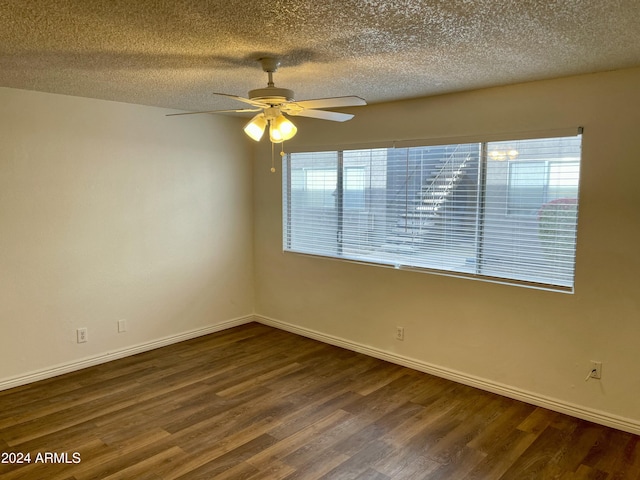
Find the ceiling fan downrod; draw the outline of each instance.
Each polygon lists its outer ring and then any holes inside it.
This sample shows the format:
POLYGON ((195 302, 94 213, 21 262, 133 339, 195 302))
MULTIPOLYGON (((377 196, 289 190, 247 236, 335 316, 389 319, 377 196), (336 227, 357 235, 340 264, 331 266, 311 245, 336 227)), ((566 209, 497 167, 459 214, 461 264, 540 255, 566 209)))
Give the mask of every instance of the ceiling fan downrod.
POLYGON ((263 57, 258 59, 264 72, 268 73, 268 83, 266 88, 261 88, 252 90, 248 93, 250 99, 262 101, 273 106, 288 101, 292 101, 294 97, 293 91, 288 89, 275 87, 273 77, 273 73, 276 72, 280 64, 280 61, 274 57, 263 57))
POLYGON ((268 87, 274 87, 273 74, 277 70, 280 65, 280 61, 274 57, 262 57, 258 59, 261 64, 263 71, 268 74, 268 87))

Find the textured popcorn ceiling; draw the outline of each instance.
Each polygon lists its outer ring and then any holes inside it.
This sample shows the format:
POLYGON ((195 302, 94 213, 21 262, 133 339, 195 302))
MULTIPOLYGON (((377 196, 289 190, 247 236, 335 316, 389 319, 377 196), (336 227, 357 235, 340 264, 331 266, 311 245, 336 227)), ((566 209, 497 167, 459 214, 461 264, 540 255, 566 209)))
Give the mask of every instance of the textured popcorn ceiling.
POLYGON ((0 0, 0 86, 19 88, 189 110, 242 107, 233 101, 211 95, 214 91, 246 96, 249 89, 266 87, 266 76, 254 59, 266 53, 279 55, 283 64, 275 76, 276 85, 294 90, 298 99, 358 94, 371 103, 640 65, 640 0, 312 0, 308 1, 278 0, 263 1, 239 0, 0 0))

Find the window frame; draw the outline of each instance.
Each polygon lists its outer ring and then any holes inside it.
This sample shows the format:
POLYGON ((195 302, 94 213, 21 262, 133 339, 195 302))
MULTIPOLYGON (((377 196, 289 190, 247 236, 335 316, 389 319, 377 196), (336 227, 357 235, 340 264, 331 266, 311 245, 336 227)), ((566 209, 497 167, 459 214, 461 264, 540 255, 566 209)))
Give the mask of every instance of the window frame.
MULTIPOLYGON (((446 270, 424 266, 410 265, 385 259, 386 252, 376 252, 379 258, 374 259, 352 258, 343 255, 342 239, 344 232, 342 225, 345 212, 343 183, 345 178, 344 153, 357 150, 373 150, 390 147, 376 146, 368 148, 359 148, 344 148, 336 150, 302 150, 293 153, 319 153, 323 151, 336 153, 338 158, 336 169, 338 176, 336 193, 337 221, 337 250, 335 254, 300 251, 292 248, 291 199, 291 152, 283 157, 283 171, 287 172, 283 179, 283 248, 284 252, 362 264, 373 265, 453 277, 467 278, 495 283, 521 286, 566 293, 573 293, 575 288, 575 272, 577 249, 577 213, 576 213, 572 268, 571 286, 557 285, 550 283, 477 273, 475 261, 473 267, 476 271, 472 273, 456 270, 446 270)), ((475 209, 476 225, 476 262, 482 259, 485 240, 483 232, 486 224, 486 219, 481 218, 484 214, 487 189, 487 180, 488 144, 497 140, 492 139, 478 142, 453 143, 448 146, 476 143, 480 146, 480 157, 478 165, 478 189, 475 209)), ((553 159, 537 160, 545 164, 545 180, 543 196, 548 197, 550 171, 551 163, 577 163, 578 175, 576 190, 576 204, 579 204, 579 174, 582 158, 582 128, 566 137, 579 137, 578 146, 578 156, 570 159, 553 159)), ((508 213, 511 174, 509 170, 504 217, 532 216, 532 214, 508 213)), ((512 137, 514 140, 555 139, 566 135, 512 137)), ((414 141, 410 147, 431 147, 447 144, 414 141)), ((368 212, 367 188, 365 180, 364 195, 365 205, 361 212, 368 212)), ((523 160, 522 163, 529 161, 535 164, 535 160, 523 160)))

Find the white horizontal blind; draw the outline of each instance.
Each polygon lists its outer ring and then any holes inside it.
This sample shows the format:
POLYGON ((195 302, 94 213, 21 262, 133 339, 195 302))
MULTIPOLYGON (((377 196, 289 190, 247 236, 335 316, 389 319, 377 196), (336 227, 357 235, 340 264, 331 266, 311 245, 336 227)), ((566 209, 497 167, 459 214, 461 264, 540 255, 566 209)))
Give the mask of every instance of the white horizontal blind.
POLYGON ((284 193, 284 236, 287 250, 323 255, 339 256, 337 237, 338 233, 338 212, 336 200, 338 172, 338 152, 333 152, 301 153, 290 159, 291 166, 283 165, 284 193))
POLYGON ((417 268, 564 290, 572 289, 575 258, 578 184, 580 157, 580 136, 432 146, 293 153, 285 156, 283 183, 284 249, 290 251, 394 266, 400 268, 417 268))
POLYGON ((487 160, 484 202, 482 212, 483 221, 482 250, 478 259, 479 273, 487 275, 567 287, 573 287, 575 257, 580 157, 580 136, 563 138, 527 140, 511 142, 492 142, 487 144, 487 160))

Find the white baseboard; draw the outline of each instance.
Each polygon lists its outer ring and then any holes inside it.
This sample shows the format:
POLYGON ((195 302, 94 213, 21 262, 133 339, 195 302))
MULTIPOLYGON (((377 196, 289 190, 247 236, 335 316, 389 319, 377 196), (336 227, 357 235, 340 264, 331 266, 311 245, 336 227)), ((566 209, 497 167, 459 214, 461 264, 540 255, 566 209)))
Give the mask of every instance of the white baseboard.
POLYGON ((254 321, 270 326, 336 346, 360 353, 419 371, 450 380, 534 405, 589 421, 635 434, 640 435, 640 421, 613 415, 608 413, 569 403, 564 401, 513 387, 443 367, 364 345, 320 332, 298 326, 261 315, 254 315, 254 321))
POLYGON ((528 403, 599 424, 640 435, 640 422, 556 399, 506 385, 450 369, 382 350, 260 315, 248 315, 203 328, 189 331, 118 350, 18 376, 0 381, 0 391, 79 370, 129 356, 249 323, 254 321, 293 333, 413 369, 528 403))
POLYGON ((79 370, 129 356, 213 333, 255 321, 255 317, 251 314, 226 321, 210 326, 170 336, 98 355, 40 370, 8 379, 0 380, 0 391, 79 370))

